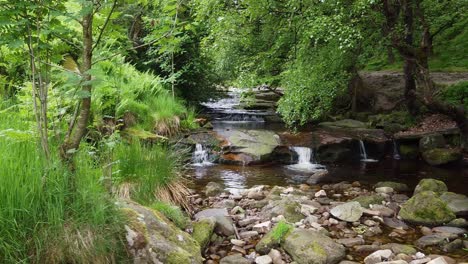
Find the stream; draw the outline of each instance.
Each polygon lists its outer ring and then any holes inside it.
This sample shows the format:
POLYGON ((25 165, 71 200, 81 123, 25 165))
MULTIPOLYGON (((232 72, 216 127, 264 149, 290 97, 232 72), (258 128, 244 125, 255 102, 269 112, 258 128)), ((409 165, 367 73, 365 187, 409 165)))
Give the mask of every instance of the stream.
MULTIPOLYGON (((219 164, 208 161, 208 155, 201 145, 196 148, 194 155, 194 164, 187 173, 194 179, 191 187, 200 192, 208 182, 215 182, 220 183, 233 193, 237 193, 256 185, 285 186, 304 183, 316 169, 326 168, 329 172, 326 176, 316 180, 317 184, 337 183, 343 181, 353 182, 358 181, 365 185, 371 186, 380 181, 394 181, 407 184, 412 190, 422 178, 434 178, 444 181, 447 185, 449 190, 457 193, 468 194, 466 186, 468 179, 468 174, 463 165, 454 165, 443 167, 433 167, 420 160, 402 160, 396 149, 395 142, 392 143, 393 150, 387 152, 381 159, 376 160, 368 156, 364 143, 360 140, 359 145, 361 160, 354 162, 336 163, 323 165, 315 164, 313 149, 297 146, 290 146, 296 153, 302 151, 299 155, 299 160, 297 164, 285 165, 272 162, 266 164, 245 166, 239 165, 219 164)), ((242 109, 240 99, 240 89, 230 89, 223 98, 204 103, 206 115, 213 125, 213 131, 220 133, 231 133, 239 129, 246 130, 252 129, 272 131, 276 133, 281 133, 287 131, 283 123, 277 122, 278 118, 273 109, 242 109), (275 120, 271 122, 267 120, 275 120)), ((300 132, 315 132, 315 127, 310 127, 301 128, 300 132)))

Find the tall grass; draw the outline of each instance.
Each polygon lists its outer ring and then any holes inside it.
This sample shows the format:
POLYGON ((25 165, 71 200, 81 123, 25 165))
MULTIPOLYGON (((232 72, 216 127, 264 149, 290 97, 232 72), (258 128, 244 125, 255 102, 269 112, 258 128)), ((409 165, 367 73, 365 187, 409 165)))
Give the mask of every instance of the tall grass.
POLYGON ((131 144, 121 143, 116 149, 115 154, 118 161, 118 170, 113 179, 117 186, 116 192, 120 197, 132 199, 143 204, 148 205, 157 200, 161 200, 172 203, 186 205, 186 196, 188 193, 186 188, 182 181, 179 171, 181 164, 182 158, 185 154, 183 151, 170 148, 164 145, 146 145, 134 139, 131 144))
POLYGON ((76 155, 77 170, 73 174, 56 159, 45 161, 33 133, 26 132, 30 125, 10 114, 0 113, 0 234, 0 263, 109 263, 116 262, 123 247, 120 241, 119 231, 122 227, 120 223, 119 215, 114 208, 113 203, 99 183, 101 172, 94 165, 88 154, 82 151, 76 155), (73 177, 75 184, 75 188, 70 190, 70 182, 73 177))

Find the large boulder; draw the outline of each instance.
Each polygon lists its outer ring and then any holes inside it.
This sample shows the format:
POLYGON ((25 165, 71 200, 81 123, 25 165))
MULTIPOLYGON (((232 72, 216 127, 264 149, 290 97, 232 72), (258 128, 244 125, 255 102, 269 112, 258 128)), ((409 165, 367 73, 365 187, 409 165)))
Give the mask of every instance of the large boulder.
POLYGON ((440 199, 447 203, 448 207, 457 215, 468 215, 468 197, 464 195, 450 192, 444 192, 440 197, 440 199))
POLYGON ((264 236, 262 238, 257 244, 255 248, 258 253, 262 254, 266 254, 270 252, 270 250, 274 248, 279 247, 281 242, 283 241, 285 236, 290 232, 293 227, 290 225, 284 222, 280 222, 264 236))
POLYGON ((228 143, 227 150, 220 158, 220 163, 240 164, 245 165, 262 163, 263 162, 268 161, 272 158, 272 154, 275 148, 280 145, 280 139, 278 135, 271 131, 263 130, 237 130, 224 133, 223 135, 228 143))
POLYGON ((120 201, 119 205, 126 219, 125 227, 127 247, 128 251, 134 259, 134 263, 152 263, 157 264, 162 263, 175 264, 186 263, 195 264, 203 261, 199 244, 187 233, 183 232, 167 219, 159 212, 130 201, 120 201))
POLYGON ((235 231, 232 220, 229 216, 227 209, 223 208, 215 208, 211 209, 208 209, 198 212, 194 217, 196 221, 199 221, 203 219, 210 218, 214 218, 215 222, 216 222, 214 231, 219 235, 228 236, 235 234, 235 231))
POLYGON ((293 260, 299 264, 333 264, 337 263, 345 257, 346 253, 344 246, 335 242, 330 238, 318 232, 304 229, 295 229, 289 233, 286 237, 282 247, 293 259, 293 260))
POLYGON ((434 133, 436 134, 427 135, 423 137, 419 140, 419 148, 421 152, 424 152, 432 149, 439 148, 443 148, 445 145, 445 141, 444 136, 438 133, 434 133))
POLYGON ((463 156, 462 155, 461 151, 458 149, 440 148, 436 148, 423 152, 422 155, 424 160, 431 165, 435 166, 442 165, 461 160, 463 156))
POLYGON ((206 247, 212 235, 216 225, 216 220, 213 216, 208 218, 204 218, 200 220, 193 223, 193 231, 192 235, 194 239, 198 242, 202 249, 206 247))
POLYGON ((348 202, 343 204, 338 205, 331 209, 330 212, 333 216, 341 220, 349 222, 354 222, 359 220, 363 213, 363 209, 360 204, 359 202, 353 201, 352 202, 348 202))
POLYGON ((448 189, 445 183, 439 180, 433 179, 422 179, 415 188, 414 193, 415 194, 422 192, 429 191, 435 192, 435 193, 440 195, 441 194, 445 192, 447 192, 448 189))
POLYGON ((439 198, 437 194, 431 191, 427 191, 418 193, 408 200, 408 201, 401 205, 401 209, 398 215, 404 220, 416 224, 426 225, 430 226, 439 225, 450 222, 451 220, 455 219, 455 215, 450 209, 446 203, 439 198))

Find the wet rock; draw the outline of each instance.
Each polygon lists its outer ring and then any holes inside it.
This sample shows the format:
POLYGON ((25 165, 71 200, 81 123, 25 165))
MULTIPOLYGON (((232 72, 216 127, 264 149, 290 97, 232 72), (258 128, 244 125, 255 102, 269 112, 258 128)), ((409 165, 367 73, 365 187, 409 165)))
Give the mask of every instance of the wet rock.
POLYGON ((225 257, 221 259, 220 264, 250 264, 252 263, 241 255, 243 254, 234 254, 225 257))
POLYGON ((220 158, 220 162, 223 163, 246 165, 259 163, 267 161, 271 159, 274 150, 280 143, 280 139, 278 135, 271 131, 263 130, 236 130, 229 133, 221 134, 225 137, 226 141, 230 143, 229 147, 229 151, 225 152, 220 158))
POLYGON ((365 242, 363 238, 359 237, 354 237, 356 238, 345 238, 336 240, 336 242, 345 246, 346 247, 352 247, 358 245, 363 245, 365 242))
POLYGON ((461 239, 457 239, 455 240, 450 242, 444 245, 443 245, 442 249, 443 251, 448 253, 453 252, 459 249, 463 248, 463 241, 461 239))
POLYGON ((120 201, 119 205, 126 219, 125 232, 127 250, 137 263, 186 263, 195 264, 202 263, 202 258, 199 244, 187 233, 183 232, 161 214, 156 211, 133 202, 127 201, 120 201))
POLYGON ((446 145, 445 141, 444 136, 438 133, 434 133, 436 134, 427 135, 423 137, 419 140, 419 148, 421 152, 423 152, 434 149, 438 148, 442 148, 446 145))
POLYGON ((380 216, 387 217, 395 216, 393 215, 395 214, 394 210, 391 209, 385 206, 381 205, 371 205, 371 209, 380 213, 380 216))
POLYGON ((267 254, 271 249, 279 247, 280 243, 282 242, 284 238, 290 231, 293 227, 287 223, 281 222, 280 223, 276 225, 273 229, 264 236, 262 238, 257 244, 255 248, 257 252, 261 253, 262 254, 267 254))
POLYGON ((398 254, 402 253, 408 255, 412 255, 417 253, 417 251, 413 246, 409 245, 394 243, 389 243, 381 246, 381 249, 390 249, 394 254, 398 254))
POLYGON ((431 165, 435 166, 442 165, 454 162, 461 160, 463 156, 460 150, 459 149, 437 148, 436 149, 432 149, 424 152, 422 154, 423 159, 428 163, 431 165))
POLYGON ((457 215, 468 215, 468 197, 464 195, 450 192, 444 192, 439 198, 447 203, 449 208, 457 215))
POLYGON ((192 237, 198 242, 202 249, 206 247, 208 244, 213 233, 216 223, 216 219, 213 217, 208 217, 210 218, 205 218, 200 220, 193 223, 193 230, 192 237))
POLYGON ((336 206, 330 210, 330 213, 335 217, 341 220, 349 222, 354 222, 359 220, 363 213, 363 209, 359 203, 354 201, 355 202, 349 202, 336 206))
POLYGON ((383 223, 388 226, 392 228, 404 229, 408 229, 409 228, 407 224, 400 220, 396 218, 383 217, 383 223))
POLYGON ((199 212, 194 216, 195 220, 199 220, 212 217, 216 220, 215 231, 216 233, 221 235, 228 236, 233 235, 235 232, 232 220, 228 217, 228 213, 226 209, 224 208, 220 209, 216 208, 212 209, 207 209, 199 212))
POLYGON ((409 200, 401 206, 401 211, 400 209, 399 216, 404 220, 412 223, 432 226, 439 225, 450 222, 451 220, 455 219, 454 213, 448 208, 447 204, 437 197, 436 193, 429 191, 424 192, 419 192, 415 195, 409 200))
POLYGON ((337 263, 345 257, 345 248, 341 245, 335 242, 330 238, 318 232, 302 229, 295 229, 287 235, 282 246, 285 251, 298 263, 309 264, 332 264, 337 263))
POLYGON ((382 196, 378 195, 369 195, 367 196, 359 196, 353 199, 352 201, 360 202, 359 203, 360 205, 365 208, 370 208, 368 207, 372 204, 380 204, 385 200, 382 196))
POLYGON ((273 262, 272 258, 268 255, 265 255, 261 256, 255 258, 255 263, 258 264, 269 264, 273 263, 273 262))
POLYGON ((463 228, 452 227, 446 226, 440 226, 432 229, 433 232, 442 233, 448 233, 452 234, 461 235, 467 233, 467 230, 463 228))
POLYGON ((314 185, 316 184, 322 179, 328 176, 328 174, 329 174, 327 170, 323 170, 316 172, 307 179, 306 183, 310 185, 314 185))
POLYGON ((423 248, 428 246, 441 245, 447 243, 447 240, 452 239, 458 237, 455 235, 456 236, 450 234, 442 233, 438 233, 436 234, 426 235, 418 239, 415 244, 419 247, 423 248))
POLYGON ((447 192, 448 189, 444 182, 434 179, 422 179, 415 188, 414 193, 414 195, 420 193, 420 192, 429 191, 435 192, 436 194, 440 195, 445 192, 447 192))
POLYGON ((270 201, 268 205, 263 208, 260 214, 263 218, 271 219, 271 218, 276 216, 283 215, 285 219, 289 222, 298 222, 305 217, 300 213, 300 208, 301 208, 300 204, 296 201, 290 198, 282 198, 284 199, 274 201, 270 201))
POLYGON ((375 188, 384 187, 389 187, 393 189, 395 191, 400 192, 409 191, 409 187, 406 184, 402 183, 395 182, 391 181, 385 181, 383 182, 378 182, 375 186, 375 188))
POLYGON ((392 251, 387 249, 383 250, 380 250, 376 251, 369 255, 364 259, 364 263, 367 264, 374 264, 379 263, 385 260, 388 260, 392 255, 392 251))
POLYGON ((204 191, 206 196, 210 197, 211 196, 215 196, 221 194, 224 190, 223 186, 221 184, 214 182, 209 182, 206 186, 204 191))

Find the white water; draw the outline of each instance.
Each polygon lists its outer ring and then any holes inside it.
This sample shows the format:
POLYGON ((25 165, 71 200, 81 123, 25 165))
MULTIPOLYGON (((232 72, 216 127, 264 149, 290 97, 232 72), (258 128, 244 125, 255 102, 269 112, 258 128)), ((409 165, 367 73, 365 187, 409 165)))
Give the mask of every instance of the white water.
POLYGON ((196 148, 192 155, 192 161, 194 166, 205 166, 212 165, 212 164, 209 160, 208 150, 207 152, 206 148, 205 150, 201 144, 196 144, 196 148))
POLYGON ((400 154, 399 153, 397 144, 395 140, 393 140, 393 158, 396 160, 400 160, 401 158, 400 154))
POLYGON ((288 165, 287 168, 294 170, 306 172, 315 172, 323 170, 325 170, 325 166, 322 165, 315 162, 312 149, 311 148, 303 147, 292 147, 290 148, 298 154, 298 161, 297 163, 292 165, 288 165))
POLYGON ((377 160, 368 158, 368 157, 365 146, 364 142, 361 140, 359 140, 360 148, 361 161, 364 162, 377 162, 377 160))

